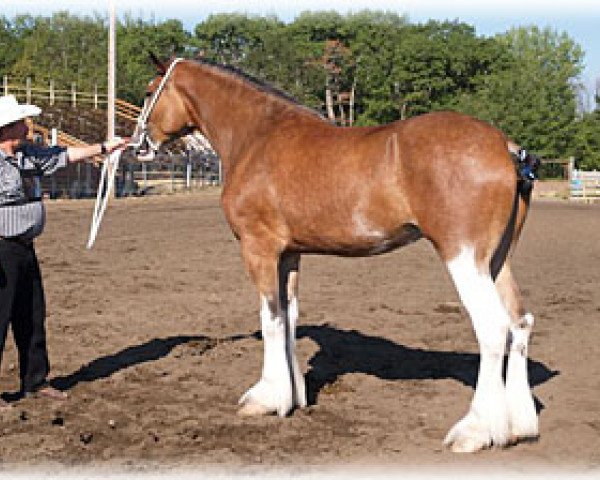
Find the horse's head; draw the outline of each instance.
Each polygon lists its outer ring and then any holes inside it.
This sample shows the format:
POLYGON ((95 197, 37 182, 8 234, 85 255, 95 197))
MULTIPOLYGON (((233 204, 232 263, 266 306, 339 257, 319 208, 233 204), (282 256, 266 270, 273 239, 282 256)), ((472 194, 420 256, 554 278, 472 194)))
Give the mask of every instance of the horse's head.
POLYGON ((157 68, 157 75, 148 85, 142 111, 138 119, 136 128, 132 137, 131 144, 134 145, 139 159, 144 160, 152 159, 161 146, 171 140, 177 139, 193 130, 193 125, 181 93, 177 87, 177 79, 176 66, 182 59, 172 59, 164 64, 154 54, 150 55, 157 68))

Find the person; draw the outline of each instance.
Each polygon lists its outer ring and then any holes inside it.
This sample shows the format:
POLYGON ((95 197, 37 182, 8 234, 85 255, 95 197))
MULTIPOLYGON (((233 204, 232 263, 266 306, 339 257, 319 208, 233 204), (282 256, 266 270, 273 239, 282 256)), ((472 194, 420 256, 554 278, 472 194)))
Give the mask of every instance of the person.
MULTIPOLYGON (((67 395, 51 386, 47 380, 49 366, 45 327, 45 300, 41 274, 34 247, 34 239, 43 232, 45 221, 45 214, 40 187, 40 177, 51 174, 71 162, 75 162, 126 147, 127 139, 112 139, 100 144, 78 147, 46 147, 26 142, 29 129, 25 118, 41 114, 41 109, 34 105, 19 104, 13 95, 0 96, 0 359, 3 352, 9 324, 11 325, 18 352, 20 381, 20 393, 25 396, 36 394, 63 400, 67 395)), ((10 404, 0 398, 0 409, 10 408, 10 404)))

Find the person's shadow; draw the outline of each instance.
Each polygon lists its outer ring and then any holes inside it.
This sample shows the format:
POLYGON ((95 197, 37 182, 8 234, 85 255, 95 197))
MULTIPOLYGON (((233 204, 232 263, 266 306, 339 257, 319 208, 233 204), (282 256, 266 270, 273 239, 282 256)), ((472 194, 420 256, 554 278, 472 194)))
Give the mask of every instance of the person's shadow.
MULTIPOLYGON (((110 377, 117 372, 136 365, 157 360, 170 354, 173 349, 180 345, 187 344, 193 349, 195 355, 201 355, 222 342, 231 342, 250 337, 252 335, 237 335, 220 339, 216 339, 201 335, 180 335, 164 338, 155 338, 141 344, 127 347, 115 353, 97 358, 79 368, 70 374, 54 377, 49 381, 50 385, 62 391, 68 391, 81 382, 93 382, 97 380, 110 377)), ((23 391, 3 393, 1 397, 10 403, 24 397, 23 391)))
MULTIPOLYGON (((325 324, 317 326, 302 326, 297 329, 297 338, 309 338, 320 346, 319 351, 308 361, 310 368, 306 375, 308 405, 316 404, 321 390, 327 385, 333 383, 345 373, 361 373, 388 380, 454 379, 474 389, 476 385, 479 363, 479 354, 429 350, 410 348, 379 337, 366 335, 354 330, 341 330, 325 324)), ((560 373, 549 369, 543 363, 533 360, 528 360, 528 373, 531 388, 543 383, 560 373)), ((536 397, 535 401, 538 412, 544 407, 536 397)))

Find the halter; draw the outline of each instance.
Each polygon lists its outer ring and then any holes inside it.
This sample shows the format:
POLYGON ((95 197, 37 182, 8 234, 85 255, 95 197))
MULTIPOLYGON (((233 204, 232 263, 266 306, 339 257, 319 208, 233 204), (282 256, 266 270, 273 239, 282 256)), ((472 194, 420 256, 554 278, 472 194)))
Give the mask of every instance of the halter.
POLYGON ((131 143, 130 146, 139 149, 145 140, 153 151, 158 150, 158 145, 153 141, 148 133, 148 119, 154 108, 174 68, 180 61, 185 60, 182 58, 176 58, 169 66, 158 87, 153 94, 149 102, 145 104, 145 105, 137 120, 137 127, 140 133, 139 137, 136 143, 131 143))

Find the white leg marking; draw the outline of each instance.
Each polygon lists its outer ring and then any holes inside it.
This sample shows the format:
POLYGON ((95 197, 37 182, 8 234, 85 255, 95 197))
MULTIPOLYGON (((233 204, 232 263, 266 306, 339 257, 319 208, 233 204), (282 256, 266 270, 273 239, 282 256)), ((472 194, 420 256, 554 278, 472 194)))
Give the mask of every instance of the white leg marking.
POLYGON ((290 355, 293 372, 295 389, 295 404, 299 407, 306 407, 307 404, 305 382, 304 377, 299 367, 295 352, 296 340, 296 329, 299 313, 297 297, 294 296, 290 299, 288 307, 289 334, 288 341, 288 350, 290 355))
POLYGON ((534 323, 534 318, 532 314, 528 313, 521 318, 517 324, 510 324, 510 345, 506 377, 506 387, 511 433, 515 440, 521 438, 533 438, 538 436, 538 421, 535 406, 529 385, 527 374, 527 361, 529 337, 534 323))
POLYGON ((502 380, 502 367, 510 318, 503 304, 490 275, 481 273, 476 266, 474 251, 471 247, 463 249, 459 255, 448 263, 448 267, 461 299, 471 318, 480 348, 480 365, 476 389, 468 414, 451 429, 444 442, 458 452, 472 452, 488 447, 492 444, 499 446, 506 445, 509 439, 508 409, 505 389, 502 380))
POLYGON ((244 406, 237 412, 241 415, 256 415, 267 414, 276 412, 280 416, 284 416, 293 408, 292 386, 286 351, 286 329, 284 316, 272 310, 266 297, 261 295, 261 326, 264 349, 264 359, 261 379, 241 397, 239 403, 244 406))

